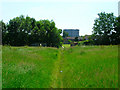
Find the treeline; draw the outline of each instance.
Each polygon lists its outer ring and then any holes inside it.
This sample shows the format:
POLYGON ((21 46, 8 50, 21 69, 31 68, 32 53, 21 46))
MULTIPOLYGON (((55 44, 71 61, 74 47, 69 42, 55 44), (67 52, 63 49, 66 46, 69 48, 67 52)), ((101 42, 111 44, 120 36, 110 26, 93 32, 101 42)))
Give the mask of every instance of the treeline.
POLYGON ((57 28, 55 25, 55 22, 53 20, 49 21, 50 20, 44 20, 36 21, 35 19, 28 16, 24 17, 22 14, 20 17, 16 17, 10 20, 9 23, 6 24, 2 21, 0 21, 0 22, 2 25, 2 44, 5 45, 18 46, 31 45, 36 43, 45 45, 51 47, 58 47, 62 46, 62 40, 63 40, 60 34, 62 33, 62 30, 57 28))
MULTIPOLYGON (((2 29, 2 44, 4 45, 19 46, 23 46, 28 45, 28 46, 38 43, 36 44, 41 44, 45 46, 52 47, 58 47, 62 46, 63 39, 61 35, 60 35, 62 32, 62 30, 57 28, 55 25, 55 23, 52 19, 51 21, 47 20, 42 20, 36 21, 35 19, 28 16, 25 17, 22 15, 18 17, 16 17, 12 19, 6 24, 2 21, 0 21, 0 25, 2 29)), ((109 13, 101 12, 102 13, 98 13, 98 18, 95 19, 94 22, 92 34, 87 41, 85 41, 83 42, 88 44, 86 45, 111 45, 109 44, 115 45, 120 44, 120 15, 119 17, 115 17, 113 13, 109 13)), ((63 37, 69 36, 67 35, 69 34, 65 34, 63 31, 63 37)))
POLYGON ((113 13, 108 13, 102 12, 98 14, 99 17, 95 19, 93 29, 93 33, 91 37, 90 36, 89 41, 91 44, 98 45, 111 45, 109 44, 115 45, 120 44, 120 15, 119 17, 115 17, 113 13))

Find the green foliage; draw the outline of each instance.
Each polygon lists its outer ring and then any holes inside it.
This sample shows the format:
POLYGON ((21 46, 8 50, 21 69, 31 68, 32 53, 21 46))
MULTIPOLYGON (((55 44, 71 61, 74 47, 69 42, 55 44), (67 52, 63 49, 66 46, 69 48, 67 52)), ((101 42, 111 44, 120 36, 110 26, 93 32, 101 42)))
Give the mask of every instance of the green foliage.
POLYGON ((72 42, 69 38, 68 42, 71 43, 72 42))
POLYGON ((69 48, 70 46, 70 44, 63 44, 62 46, 66 48, 69 48))
POLYGON ((61 29, 57 29, 55 25, 55 23, 52 19, 51 21, 47 20, 43 20, 37 21, 33 18, 28 17, 30 16, 25 17, 22 15, 19 17, 18 17, 11 19, 7 25, 5 25, 5 23, 1 21, 2 22, 2 26, 3 30, 2 28, 3 38, 3 45, 8 44, 14 46, 20 46, 29 45, 37 43, 41 44, 40 43, 44 44, 44 42, 47 46, 52 47, 58 47, 62 46, 62 38, 60 34, 61 34, 61 29))
POLYGON ((84 41, 79 41, 78 44, 78 46, 83 45, 84 45, 84 41))
POLYGON ((83 40, 85 41, 80 41, 78 42, 78 46, 85 45, 92 45, 92 41, 88 40, 83 40))
POLYGON ((111 38, 112 40, 111 35, 114 30, 115 16, 114 17, 113 13, 108 13, 102 12, 98 14, 99 18, 96 18, 95 21, 93 28, 93 34, 95 35, 94 39, 96 39, 95 42, 97 44, 109 45, 111 42, 111 38))
POLYGON ((60 29, 58 30, 60 34, 62 33, 62 29, 60 29))
POLYGON ((68 33, 64 31, 63 32, 63 37, 68 37, 68 33))
POLYGON ((111 35, 112 39, 112 44, 120 44, 120 16, 116 18, 116 22, 114 24, 114 31, 112 33, 112 37, 111 35))
POLYGON ((2 43, 7 43, 6 40, 7 31, 6 28, 6 24, 2 21, 0 21, 0 29, 2 29, 2 43))
POLYGON ((78 37, 75 37, 74 41, 78 41, 78 37))

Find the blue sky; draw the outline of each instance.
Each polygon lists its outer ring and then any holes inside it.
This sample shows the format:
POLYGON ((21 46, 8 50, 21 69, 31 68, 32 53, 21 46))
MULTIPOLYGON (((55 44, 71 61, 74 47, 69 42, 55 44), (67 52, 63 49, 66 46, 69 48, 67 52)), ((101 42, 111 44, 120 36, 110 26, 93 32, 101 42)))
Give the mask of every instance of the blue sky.
POLYGON ((37 20, 43 19, 54 20, 56 24, 56 27, 60 29, 80 29, 80 35, 83 35, 88 34, 88 35, 92 34, 92 29, 94 22, 94 21, 97 17, 97 14, 101 12, 104 12, 109 13, 113 12, 115 16, 118 16, 118 1, 120 0, 3 0, 1 1, 0 2, 0 10, 1 14, 0 16, 0 20, 2 20, 7 23, 9 20, 15 17, 22 15, 26 16, 27 15, 36 19, 37 20))

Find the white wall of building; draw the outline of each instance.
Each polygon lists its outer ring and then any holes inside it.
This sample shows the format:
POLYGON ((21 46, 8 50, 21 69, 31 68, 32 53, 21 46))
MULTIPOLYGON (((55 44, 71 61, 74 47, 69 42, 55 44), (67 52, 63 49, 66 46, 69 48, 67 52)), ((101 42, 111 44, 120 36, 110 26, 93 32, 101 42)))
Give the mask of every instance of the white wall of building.
POLYGON ((118 17, 120 14, 120 0, 118 3, 118 17))

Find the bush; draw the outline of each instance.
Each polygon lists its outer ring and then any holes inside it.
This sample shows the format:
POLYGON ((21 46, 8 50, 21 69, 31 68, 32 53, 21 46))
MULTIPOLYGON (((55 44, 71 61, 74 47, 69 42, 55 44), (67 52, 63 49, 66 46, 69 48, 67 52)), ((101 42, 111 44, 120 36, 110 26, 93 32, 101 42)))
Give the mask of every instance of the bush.
POLYGON ((78 42, 78 46, 83 45, 91 45, 93 43, 89 41, 91 40, 86 40, 84 41, 80 41, 78 42))

